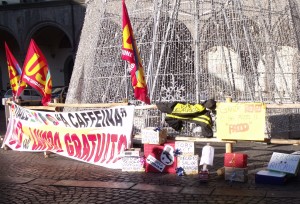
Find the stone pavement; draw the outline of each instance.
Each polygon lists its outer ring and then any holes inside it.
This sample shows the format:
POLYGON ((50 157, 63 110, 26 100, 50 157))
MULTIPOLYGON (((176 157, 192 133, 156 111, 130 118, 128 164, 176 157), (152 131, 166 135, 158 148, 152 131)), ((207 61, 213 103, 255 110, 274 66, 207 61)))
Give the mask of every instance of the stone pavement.
MULTIPOLYGON (((45 158, 43 153, 22 152, 0 149, 0 203, 87 203, 207 203, 300 203, 300 176, 295 177, 287 182, 285 185, 273 185, 255 184, 254 178, 255 172, 266 168, 273 152, 291 153, 300 150, 300 146, 288 145, 268 145, 263 143, 247 142, 239 142, 233 146, 233 152, 242 152, 248 154, 249 181, 245 183, 242 183, 225 181, 223 177, 218 177, 216 173, 217 169, 223 166, 223 155, 225 151, 225 145, 221 143, 210 143, 215 149, 214 166, 209 168, 210 172, 209 182, 205 183, 200 183, 197 175, 179 176, 175 174, 167 174, 136 172, 124 172, 81 162, 64 157, 52 153, 49 158, 45 158)), ((200 154, 205 143, 197 143, 196 148, 196 153, 200 154)), ((1 130, 0 132, 2 136, 5 131, 1 130)), ((1 123, 3 118, 1 114, 1 123)), ((2 123, 0 129, 3 129, 2 123)))

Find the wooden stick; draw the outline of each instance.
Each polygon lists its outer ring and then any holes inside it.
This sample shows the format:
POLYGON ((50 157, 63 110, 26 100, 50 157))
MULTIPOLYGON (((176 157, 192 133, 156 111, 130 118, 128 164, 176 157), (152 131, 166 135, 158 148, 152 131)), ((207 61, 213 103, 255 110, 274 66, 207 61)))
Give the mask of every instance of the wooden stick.
POLYGON ((298 145, 300 144, 300 140, 286 139, 270 139, 270 143, 273 144, 293 144, 298 145))
POLYGON ((267 109, 289 109, 296 108, 300 108, 300 104, 266 104, 267 109))
POLYGON ((129 104, 127 103, 108 103, 92 104, 71 104, 55 103, 49 103, 49 105, 47 106, 54 107, 65 107, 82 108, 103 108, 107 107, 122 106, 126 106, 129 104))
POLYGON ((55 107, 43 106, 24 106, 25 108, 33 110, 42 110, 55 111, 55 107))
POLYGON ((144 105, 142 106, 136 106, 135 109, 140 109, 138 110, 143 109, 157 109, 157 106, 155 105, 144 105))

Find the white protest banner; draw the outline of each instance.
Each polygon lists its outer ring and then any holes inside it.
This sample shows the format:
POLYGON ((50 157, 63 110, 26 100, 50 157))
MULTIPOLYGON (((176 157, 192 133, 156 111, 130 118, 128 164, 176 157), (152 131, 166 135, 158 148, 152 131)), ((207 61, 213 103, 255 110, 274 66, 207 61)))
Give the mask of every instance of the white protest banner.
POLYGON ((74 112, 62 112, 64 113, 36 111, 23 108, 15 104, 11 106, 10 120, 4 142, 4 144, 14 150, 23 151, 49 151, 78 160, 110 168, 122 168, 121 157, 125 149, 131 148, 131 135, 133 123, 134 106, 122 106, 98 110, 93 110, 74 112))

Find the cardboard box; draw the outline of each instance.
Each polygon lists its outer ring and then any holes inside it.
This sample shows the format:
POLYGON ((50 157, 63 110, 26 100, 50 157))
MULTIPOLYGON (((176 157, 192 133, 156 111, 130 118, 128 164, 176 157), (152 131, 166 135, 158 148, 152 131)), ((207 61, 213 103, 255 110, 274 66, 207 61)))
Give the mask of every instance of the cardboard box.
POLYGON ((199 173, 199 178, 200 182, 208 182, 209 178, 209 173, 206 169, 204 172, 202 169, 199 173))
POLYGON ((264 184, 269 184, 282 185, 286 183, 287 177, 286 173, 273 171, 265 170, 261 170, 255 174, 255 183, 264 184))
POLYGON ((157 127, 148 127, 141 130, 142 139, 142 143, 145 144, 162 144, 166 142, 167 138, 167 130, 165 129, 157 130, 156 131, 157 127))
POLYGON ((154 144, 144 144, 145 165, 145 170, 146 172, 167 173, 176 173, 177 163, 177 157, 174 156, 175 145, 175 141, 168 141, 162 145, 154 144))
POLYGON ((144 172, 145 170, 145 158, 143 157, 123 157, 122 160, 122 171, 137 172, 144 172))
POLYGON ((139 157, 143 156, 143 151, 142 153, 141 148, 132 148, 124 150, 123 155, 125 157, 139 157))
POLYGON ((177 168, 178 167, 182 167, 184 171, 184 173, 188 175, 191 174, 198 174, 199 170, 199 156, 197 155, 182 155, 178 156, 177 168))
POLYGON ((195 147, 194 142, 190 141, 175 141, 175 149, 178 149, 182 154, 183 155, 194 155, 195 153, 195 147))
POLYGON ((248 168, 241 168, 229 167, 225 167, 225 180, 241 182, 247 182, 248 178, 248 168))
POLYGON ((224 166, 227 167, 244 168, 248 167, 247 166, 247 160, 248 156, 246 154, 240 153, 225 153, 224 158, 224 166))

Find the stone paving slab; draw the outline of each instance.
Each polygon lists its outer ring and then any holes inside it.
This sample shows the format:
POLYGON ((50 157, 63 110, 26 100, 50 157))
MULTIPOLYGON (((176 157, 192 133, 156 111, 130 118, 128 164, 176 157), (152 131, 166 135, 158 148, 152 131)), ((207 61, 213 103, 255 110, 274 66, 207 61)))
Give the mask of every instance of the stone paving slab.
POLYGON ((93 181, 88 181, 70 180, 61 180, 51 185, 56 186, 64 186, 83 187, 91 187, 108 188, 127 189, 128 189, 135 185, 135 183, 129 182, 111 182, 93 181))
POLYGON ((209 195, 213 192, 214 188, 204 188, 188 187, 184 187, 180 193, 187 194, 192 194, 205 195, 209 195))
POLYGON ((58 182, 57 180, 49 179, 36 179, 34 180, 29 182, 29 184, 34 185, 38 185, 47 186, 52 185, 57 182, 58 182))
POLYGON ((291 191, 293 192, 289 191, 268 191, 266 195, 266 197, 271 198, 271 197, 274 198, 300 198, 300 191, 291 191))
POLYGON ((162 185, 155 185, 145 184, 139 183, 141 184, 138 184, 132 187, 131 189, 137 190, 154 191, 164 192, 173 193, 179 193, 182 189, 182 187, 178 187, 162 185))
POLYGON ((235 196, 252 197, 265 197, 267 192, 263 190, 254 190, 238 188, 233 189, 225 188, 217 188, 213 191, 212 195, 216 195, 231 196, 235 196))
POLYGON ((23 184, 25 184, 35 179, 33 178, 17 177, 3 176, 5 177, 0 177, 0 182, 5 183, 23 184))

